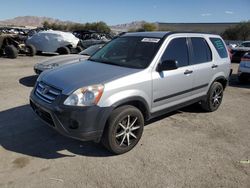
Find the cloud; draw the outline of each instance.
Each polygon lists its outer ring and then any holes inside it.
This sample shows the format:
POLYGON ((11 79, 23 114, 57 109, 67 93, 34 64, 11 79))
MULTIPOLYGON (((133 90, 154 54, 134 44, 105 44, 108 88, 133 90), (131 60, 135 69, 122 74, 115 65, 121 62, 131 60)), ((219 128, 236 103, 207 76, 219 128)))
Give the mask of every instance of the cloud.
POLYGON ((159 7, 156 5, 154 5, 153 8, 156 9, 159 7))
POLYGON ((234 12, 232 11, 228 11, 228 10, 223 13, 228 14, 234 14, 234 12))
POLYGON ((201 16, 206 17, 207 16, 211 16, 213 14, 209 13, 202 13, 201 16))

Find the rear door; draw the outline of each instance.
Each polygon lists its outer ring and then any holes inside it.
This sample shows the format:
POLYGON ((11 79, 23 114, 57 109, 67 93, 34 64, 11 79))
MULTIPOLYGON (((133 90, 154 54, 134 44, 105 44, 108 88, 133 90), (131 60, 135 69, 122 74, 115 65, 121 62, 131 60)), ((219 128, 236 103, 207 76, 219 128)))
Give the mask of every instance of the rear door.
MULTIPOLYGON (((193 66, 193 76, 194 80, 193 87, 193 93, 196 97, 201 96, 206 94, 211 78, 212 78, 213 70, 212 53, 210 48, 205 38, 201 37, 192 37, 188 39, 190 44, 190 49, 191 55, 190 62, 193 66)), ((216 68, 216 65, 214 65, 214 68, 216 68)))
POLYGON ((180 37, 171 39, 161 57, 160 62, 167 60, 176 60, 178 63, 178 69, 159 72, 158 73, 155 69, 152 73, 153 85, 153 89, 152 93, 153 97, 152 104, 152 112, 154 112, 188 101, 192 94, 193 76, 192 74, 193 70, 189 63, 189 53, 188 49, 187 40, 185 37, 180 37))

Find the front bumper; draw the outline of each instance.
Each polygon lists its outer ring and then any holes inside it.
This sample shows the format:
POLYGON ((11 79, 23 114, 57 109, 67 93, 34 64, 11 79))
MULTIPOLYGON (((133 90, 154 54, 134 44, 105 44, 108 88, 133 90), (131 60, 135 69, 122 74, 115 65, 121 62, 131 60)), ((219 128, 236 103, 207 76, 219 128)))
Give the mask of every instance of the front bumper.
POLYGON ((87 141, 91 140, 100 141, 106 122, 109 116, 113 109, 112 107, 100 107, 96 106, 82 107, 77 107, 67 106, 63 105, 63 101, 65 100, 67 96, 59 96, 59 99, 55 100, 53 103, 49 104, 37 97, 33 90, 30 96, 30 104, 34 112, 51 127, 63 135, 76 139, 83 141, 87 141))

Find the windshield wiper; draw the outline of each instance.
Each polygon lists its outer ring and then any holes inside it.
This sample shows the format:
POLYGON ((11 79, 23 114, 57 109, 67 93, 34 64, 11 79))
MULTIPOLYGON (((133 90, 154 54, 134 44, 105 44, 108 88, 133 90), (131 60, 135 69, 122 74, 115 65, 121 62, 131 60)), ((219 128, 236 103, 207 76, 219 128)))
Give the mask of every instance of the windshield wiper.
POLYGON ((94 62, 101 63, 114 65, 118 65, 118 64, 111 62, 99 59, 94 59, 90 58, 89 60, 94 62))

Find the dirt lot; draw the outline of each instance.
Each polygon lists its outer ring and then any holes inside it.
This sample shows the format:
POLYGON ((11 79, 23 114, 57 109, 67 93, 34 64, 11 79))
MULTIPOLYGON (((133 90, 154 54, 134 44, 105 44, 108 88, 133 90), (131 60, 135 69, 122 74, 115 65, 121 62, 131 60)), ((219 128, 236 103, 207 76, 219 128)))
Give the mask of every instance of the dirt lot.
MULTIPOLYGON (((223 104, 215 113, 201 113, 196 106, 183 109, 150 122, 145 128, 143 137, 136 148, 126 154, 118 156, 113 156, 98 144, 90 142, 82 142, 63 137, 43 123, 31 110, 28 104, 29 94, 36 79, 33 72, 33 64, 47 57, 35 56, 37 57, 19 57, 15 60, 0 58, 0 169, 0 187, 79 187, 170 187, 233 187, 250 187, 250 164, 241 164, 240 160, 250 160, 250 85, 239 85, 234 74, 231 80, 230 85, 225 91, 223 104)), ((232 64, 235 75, 238 64, 232 64)))

